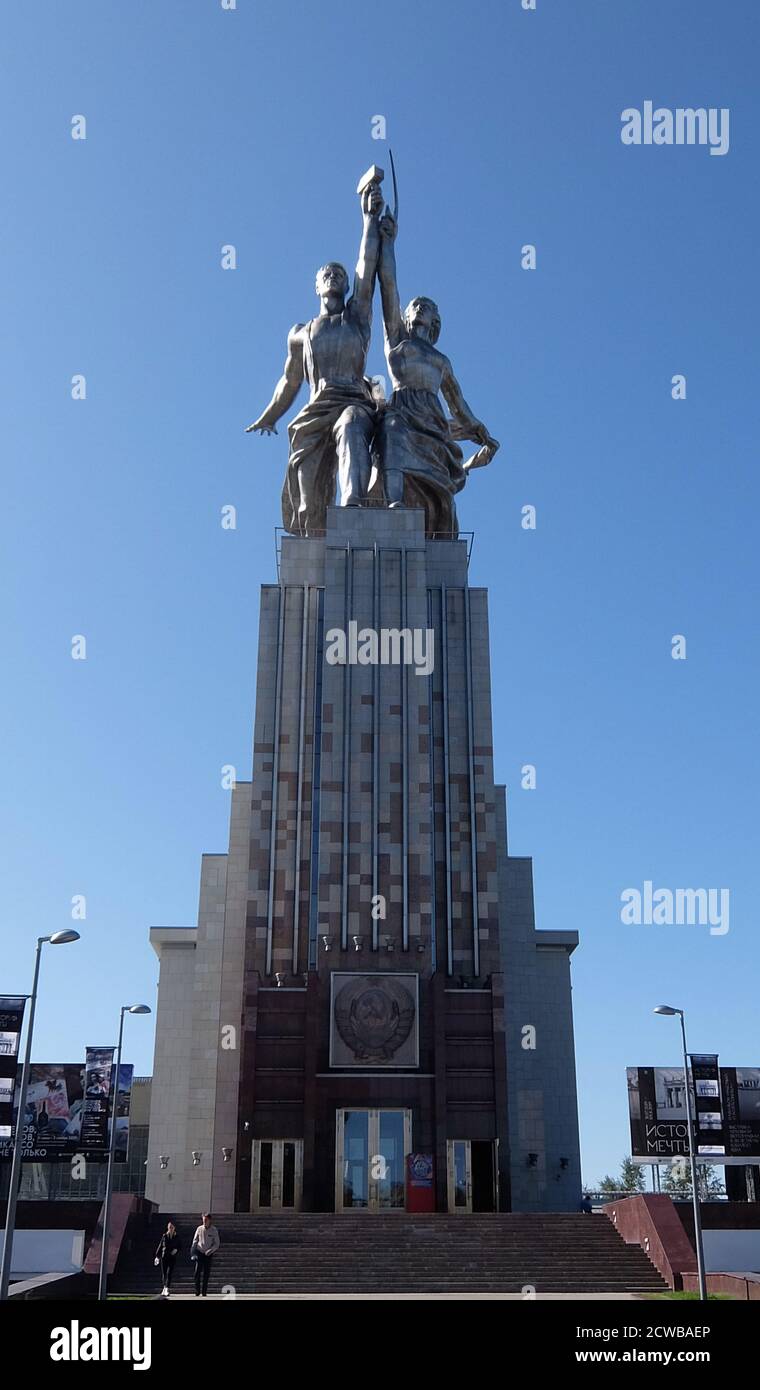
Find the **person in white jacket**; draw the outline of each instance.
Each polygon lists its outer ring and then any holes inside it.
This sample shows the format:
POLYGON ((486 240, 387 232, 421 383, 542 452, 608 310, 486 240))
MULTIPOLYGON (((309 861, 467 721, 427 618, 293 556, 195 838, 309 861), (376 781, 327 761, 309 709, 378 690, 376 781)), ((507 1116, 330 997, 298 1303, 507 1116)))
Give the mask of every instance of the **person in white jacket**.
POLYGON ((195 1296, 206 1296, 213 1255, 220 1247, 221 1242, 218 1230, 212 1223, 211 1213, 203 1213, 201 1223, 197 1228, 194 1235, 191 1250, 191 1258, 195 1263, 195 1296))

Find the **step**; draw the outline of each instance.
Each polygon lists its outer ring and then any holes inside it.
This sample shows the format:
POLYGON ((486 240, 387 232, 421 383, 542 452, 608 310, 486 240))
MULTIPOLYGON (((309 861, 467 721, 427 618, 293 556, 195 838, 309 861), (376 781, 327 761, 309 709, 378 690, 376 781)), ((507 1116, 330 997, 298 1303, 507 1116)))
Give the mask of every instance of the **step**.
MULTIPOLYGON (((521 1293, 527 1284, 549 1292, 631 1292, 660 1290, 667 1286, 640 1247, 626 1245, 606 1217, 575 1214, 475 1214, 464 1217, 443 1214, 363 1213, 320 1213, 232 1214, 218 1217, 222 1245, 212 1268, 212 1288, 218 1293, 225 1284, 240 1292, 283 1293, 373 1293, 381 1289, 403 1292, 506 1292, 521 1293)), ((157 1296, 159 1273, 153 1265, 153 1254, 168 1217, 161 1216, 146 1230, 134 1229, 111 1282, 111 1290, 157 1296)), ((174 1215, 183 1251, 173 1277, 174 1292, 192 1292, 194 1271, 188 1259, 190 1242, 199 1220, 195 1213, 174 1215)))

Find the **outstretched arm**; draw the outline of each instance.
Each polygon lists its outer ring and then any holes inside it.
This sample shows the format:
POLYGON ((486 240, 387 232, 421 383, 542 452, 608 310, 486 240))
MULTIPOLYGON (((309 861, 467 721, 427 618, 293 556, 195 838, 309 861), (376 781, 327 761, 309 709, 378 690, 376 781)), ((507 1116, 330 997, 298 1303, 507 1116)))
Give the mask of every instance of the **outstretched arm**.
POLYGON ((378 216, 383 200, 379 185, 372 184, 361 193, 361 201, 363 220, 363 228, 355 274, 352 296, 350 302, 351 310, 355 318, 369 326, 371 319, 371 307, 380 248, 380 235, 378 223, 378 216))
POLYGON ((278 382, 269 405, 257 420, 246 428, 246 432, 277 433, 276 423, 294 402, 304 378, 303 347, 299 334, 304 325, 296 324, 291 330, 288 337, 288 353, 282 376, 278 382))
POLYGON ((441 385, 441 390, 452 415, 451 436, 456 439, 468 439, 479 443, 487 448, 494 454, 499 447, 499 443, 491 437, 485 425, 477 419, 464 398, 450 363, 447 358, 441 385))
POLYGON ((386 345, 386 349, 394 347, 407 335, 401 312, 397 281, 395 254, 395 240, 397 233, 397 224, 391 213, 386 211, 380 222, 381 246, 378 276, 380 283, 386 345))

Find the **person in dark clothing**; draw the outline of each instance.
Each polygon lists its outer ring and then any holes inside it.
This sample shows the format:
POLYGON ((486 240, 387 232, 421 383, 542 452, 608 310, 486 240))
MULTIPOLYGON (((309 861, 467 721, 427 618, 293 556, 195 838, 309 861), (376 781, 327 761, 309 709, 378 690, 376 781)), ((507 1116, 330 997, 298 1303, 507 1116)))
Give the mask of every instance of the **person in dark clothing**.
POLYGON ((154 1262, 156 1266, 160 1264, 162 1276, 162 1295, 166 1297, 170 1295, 171 1280, 175 1263, 180 1249, 180 1243, 174 1223, 170 1220, 156 1250, 154 1262))
POLYGON ((195 1296, 206 1296, 213 1255, 220 1247, 220 1238, 217 1228, 213 1225, 210 1213, 203 1213, 202 1222, 195 1231, 191 1251, 191 1258, 195 1263, 195 1296))

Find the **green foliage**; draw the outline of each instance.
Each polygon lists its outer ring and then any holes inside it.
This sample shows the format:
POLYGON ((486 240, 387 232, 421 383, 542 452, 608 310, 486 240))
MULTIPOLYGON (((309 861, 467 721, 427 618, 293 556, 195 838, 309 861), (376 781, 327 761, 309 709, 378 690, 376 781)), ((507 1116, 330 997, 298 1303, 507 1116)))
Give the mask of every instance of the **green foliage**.
POLYGON ((616 1194, 620 1193, 635 1194, 645 1191, 645 1177, 643 1168, 633 1162, 630 1156, 625 1156, 621 1164, 620 1176, 615 1178, 607 1174, 599 1184, 599 1191, 608 1194, 616 1194))
POLYGON ((619 1190, 619 1186, 617 1180, 608 1175, 604 1176, 599 1185, 599 1191, 604 1193, 613 1194, 617 1193, 619 1190))
POLYGON ((620 1182, 620 1190, 632 1194, 645 1192, 645 1175, 642 1166, 634 1163, 629 1155, 622 1160, 620 1182))
MULTIPOLYGON (((691 1171, 687 1161, 683 1161, 667 1167, 662 1178, 662 1191, 672 1197, 687 1198, 692 1196, 691 1171)), ((724 1185, 714 1166, 699 1164, 698 1169, 699 1195, 702 1200, 724 1195, 724 1185)))

